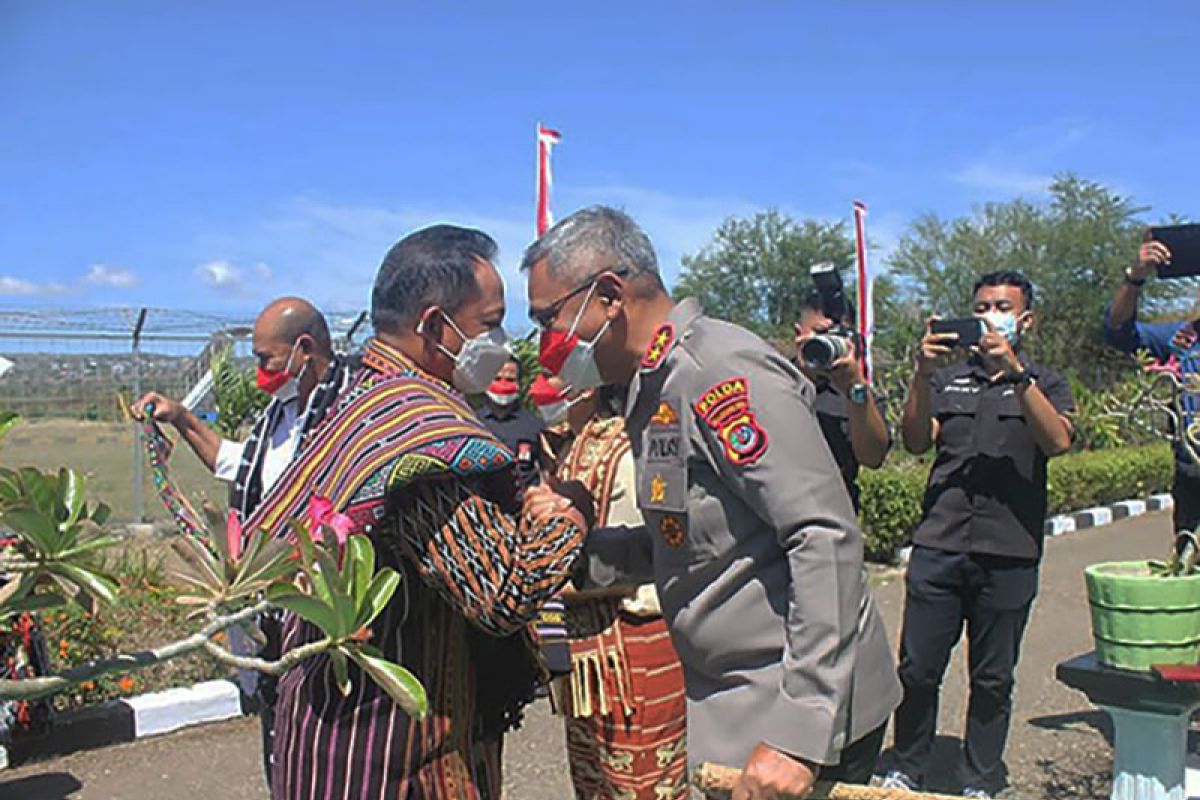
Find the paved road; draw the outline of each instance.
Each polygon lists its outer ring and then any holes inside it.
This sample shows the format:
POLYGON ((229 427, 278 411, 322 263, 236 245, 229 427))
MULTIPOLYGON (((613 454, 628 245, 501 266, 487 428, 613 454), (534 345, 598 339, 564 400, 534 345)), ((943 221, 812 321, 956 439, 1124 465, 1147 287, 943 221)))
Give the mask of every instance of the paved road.
MULTIPOLYGON (((1013 786, 1008 795, 1026 797, 1107 797, 1110 756, 1107 721, 1083 696, 1055 682, 1053 665, 1092 647, 1082 570, 1089 563, 1162 555, 1169 535, 1168 517, 1158 514, 1125 521, 1093 531, 1061 537, 1048 543, 1040 595, 1030 624, 1018 677, 1016 711, 1008 758, 1013 786)), ((267 796, 260 776, 257 719, 243 719, 134 743, 28 765, 0 775, 0 800, 141 800, 165 798, 172 800, 262 800, 267 796)), ((561 728, 542 702, 532 708, 524 728, 506 742, 506 795, 515 800, 563 800, 570 797, 561 728)), ((959 651, 951 666, 944 692, 939 744, 939 789, 950 790, 965 706, 965 666, 959 651)), ((902 605, 902 584, 898 574, 882 575, 876 593, 894 640, 902 605)))

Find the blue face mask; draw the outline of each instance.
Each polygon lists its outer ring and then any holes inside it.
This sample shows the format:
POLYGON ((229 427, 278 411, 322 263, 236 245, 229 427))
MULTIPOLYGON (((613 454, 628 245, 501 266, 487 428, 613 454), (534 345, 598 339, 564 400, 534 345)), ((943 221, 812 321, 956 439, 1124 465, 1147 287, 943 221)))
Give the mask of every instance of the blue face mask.
POLYGON ((996 332, 1004 335, 1010 345, 1014 348, 1018 345, 1021 334, 1017 316, 1010 312, 992 311, 983 314, 982 318, 990 322, 996 332))

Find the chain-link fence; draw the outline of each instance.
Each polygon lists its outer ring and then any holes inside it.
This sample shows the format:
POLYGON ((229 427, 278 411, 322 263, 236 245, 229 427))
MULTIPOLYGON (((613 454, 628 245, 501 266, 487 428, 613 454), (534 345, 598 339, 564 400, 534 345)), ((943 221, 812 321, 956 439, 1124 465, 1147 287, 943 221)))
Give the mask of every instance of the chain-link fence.
MULTIPOLYGON (((92 495, 112 505, 117 519, 140 520, 163 517, 157 503, 148 503, 150 488, 136 431, 128 416, 128 408, 143 392, 152 390, 180 400, 187 399, 201 415, 212 410, 211 396, 205 396, 205 377, 213 354, 225 347, 233 347, 235 357, 250 363, 253 316, 220 314, 156 308, 107 308, 80 310, 0 310, 0 410, 16 411, 24 421, 11 433, 0 456, 0 464, 48 469, 68 464, 89 473, 92 495)), ((172 462, 183 486, 220 498, 224 490, 189 453, 181 452, 172 462)), ((327 315, 338 349, 351 350, 370 333, 364 312, 327 315)))

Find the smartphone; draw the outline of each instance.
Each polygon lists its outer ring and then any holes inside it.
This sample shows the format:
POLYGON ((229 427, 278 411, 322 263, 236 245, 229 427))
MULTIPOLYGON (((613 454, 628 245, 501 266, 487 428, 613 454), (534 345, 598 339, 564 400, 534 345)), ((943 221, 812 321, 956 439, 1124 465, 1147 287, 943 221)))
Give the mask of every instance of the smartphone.
POLYGON ((984 330, 984 324, 981 319, 974 317, 967 318, 945 319, 934 320, 931 325, 931 332, 937 334, 957 334, 958 338, 954 345, 965 348, 977 345, 984 330))
POLYGON ((1189 224, 1151 227, 1150 232, 1151 238, 1166 245, 1171 250, 1171 262, 1158 267, 1157 274, 1160 278, 1180 278, 1200 275, 1200 224, 1189 224))

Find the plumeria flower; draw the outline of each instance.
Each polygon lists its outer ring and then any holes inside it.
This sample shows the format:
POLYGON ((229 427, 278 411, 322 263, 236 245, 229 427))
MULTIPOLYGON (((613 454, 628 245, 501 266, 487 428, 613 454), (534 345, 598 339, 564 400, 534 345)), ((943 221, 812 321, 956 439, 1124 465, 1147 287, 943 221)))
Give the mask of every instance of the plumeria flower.
POLYGON ((315 495, 309 499, 308 518, 311 534, 314 541, 318 542, 322 541, 323 533, 323 528, 327 527, 334 531, 337 543, 342 547, 352 533, 353 521, 348 515, 340 512, 334 512, 332 501, 315 495))
POLYGON ((230 560, 235 563, 240 557, 242 551, 243 537, 243 530, 239 515, 236 510, 230 509, 227 520, 226 537, 227 548, 230 560))

